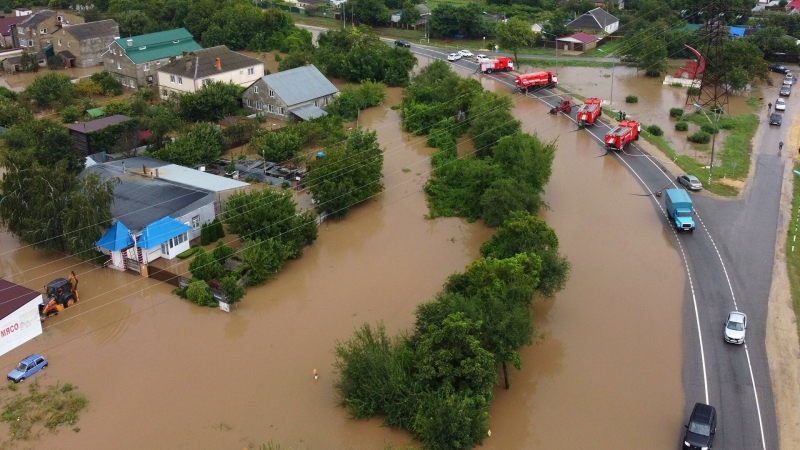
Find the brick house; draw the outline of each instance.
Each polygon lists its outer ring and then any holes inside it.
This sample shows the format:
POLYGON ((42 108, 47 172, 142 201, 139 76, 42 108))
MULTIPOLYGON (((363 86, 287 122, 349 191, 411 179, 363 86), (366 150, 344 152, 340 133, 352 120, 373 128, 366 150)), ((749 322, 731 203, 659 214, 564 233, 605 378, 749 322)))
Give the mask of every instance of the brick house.
POLYGON ((25 20, 26 16, 9 16, 0 15, 0 35, 3 37, 0 43, 1 47, 10 48, 15 46, 12 34, 13 31, 12 26, 16 26, 25 20))
POLYGON ((141 86, 154 86, 158 84, 157 69, 171 62, 171 59, 180 59, 184 54, 203 49, 200 45, 195 42, 191 34, 184 28, 170 30, 127 38, 116 39, 109 46, 109 51, 105 53, 104 60, 105 70, 112 74, 123 86, 133 88, 141 86))
POLYGON ((309 120, 326 114, 324 109, 339 91, 315 66, 309 65, 264 76, 250 85, 243 93, 243 103, 244 107, 263 115, 281 120, 309 120))
POLYGON ((45 9, 32 14, 25 16, 25 20, 17 24, 13 25, 12 38, 14 42, 14 47, 20 47, 30 52, 39 52, 49 45, 49 34, 55 32, 60 25, 59 17, 53 10, 45 9))
POLYGON ((180 60, 173 61, 157 70, 158 76, 158 84, 163 98, 167 98, 171 94, 193 93, 200 89, 206 84, 216 81, 235 84, 241 86, 248 86, 264 75, 264 63, 258 60, 233 51, 223 45, 214 47, 193 51, 180 60))
POLYGON ((115 39, 119 39, 119 26, 116 21, 110 19, 81 24, 62 28, 51 35, 51 41, 54 53, 62 57, 65 63, 65 67, 89 67, 103 64, 103 56, 115 39))

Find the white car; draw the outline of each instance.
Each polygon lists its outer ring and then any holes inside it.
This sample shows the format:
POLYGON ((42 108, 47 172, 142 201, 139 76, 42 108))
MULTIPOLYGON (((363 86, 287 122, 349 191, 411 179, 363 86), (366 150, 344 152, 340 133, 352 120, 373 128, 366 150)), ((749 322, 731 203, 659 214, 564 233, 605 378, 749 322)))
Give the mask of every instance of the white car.
POLYGON ((791 74, 787 74, 784 79, 783 81, 783 85, 786 85, 791 86, 793 83, 793 75, 791 74))
POLYGON ((745 314, 737 311, 731 311, 729 314, 725 323, 724 340, 729 343, 738 344, 743 344, 745 341, 745 336, 747 325, 747 318, 745 314))
POLYGON ((775 107, 776 110, 785 111, 786 107, 786 103, 784 99, 780 98, 776 100, 775 107))
POLYGON ((460 50, 458 53, 463 57, 472 57, 474 56, 472 52, 468 50, 460 50))
POLYGON ((480 63, 482 61, 490 59, 484 54, 478 54, 476 57, 476 62, 480 63))
POLYGON ((447 56, 447 60, 450 61, 455 61, 461 59, 461 55, 458 53, 452 53, 447 56))

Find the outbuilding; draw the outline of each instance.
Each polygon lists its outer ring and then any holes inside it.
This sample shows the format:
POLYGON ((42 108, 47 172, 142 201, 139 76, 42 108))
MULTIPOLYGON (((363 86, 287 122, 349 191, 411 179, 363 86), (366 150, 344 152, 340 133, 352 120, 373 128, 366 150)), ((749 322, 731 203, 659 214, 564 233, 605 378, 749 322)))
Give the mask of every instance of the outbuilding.
POLYGON ((42 333, 42 329, 39 314, 38 305, 42 303, 42 294, 22 286, 0 278, 0 355, 7 353, 15 348, 36 337, 42 333))

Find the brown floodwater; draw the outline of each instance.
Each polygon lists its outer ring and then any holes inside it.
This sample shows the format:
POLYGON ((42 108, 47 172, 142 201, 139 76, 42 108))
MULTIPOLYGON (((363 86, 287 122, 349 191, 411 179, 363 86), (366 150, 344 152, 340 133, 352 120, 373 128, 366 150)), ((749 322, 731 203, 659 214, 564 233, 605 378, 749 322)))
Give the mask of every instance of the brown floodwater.
MULTIPOLYGON (((398 113, 389 107, 399 102, 401 90, 392 88, 384 105, 361 112, 360 123, 376 130, 385 150, 385 192, 355 209, 342 221, 326 221, 320 228, 319 239, 298 260, 289 262, 272 282, 252 290, 230 314, 193 305, 170 294, 170 286, 107 269, 97 269, 60 256, 21 247, 9 234, 0 234, 0 275, 34 289, 74 268, 80 279, 81 303, 47 322, 43 335, 0 358, 0 368, 7 370, 16 360, 33 352, 43 352, 52 364, 39 378, 40 382, 74 382, 91 400, 79 423, 80 431, 44 432, 35 448, 74 449, 99 448, 246 448, 270 441, 296 449, 375 449, 412 442, 408 433, 384 428, 380 419, 352 421, 336 402, 332 349, 335 341, 347 339, 361 323, 383 321, 391 334, 412 327, 414 307, 434 295, 448 276, 479 256, 478 247, 492 232, 481 224, 457 219, 425 220, 427 209, 422 188, 428 174, 431 149, 424 147, 425 138, 401 133, 398 113)), ((553 300, 536 302, 534 319, 543 339, 522 351, 523 370, 511 370, 512 389, 499 389, 491 410, 492 436, 485 441, 484 448, 609 449, 620 447, 620 435, 646 449, 674 448, 682 411, 680 314, 684 289, 683 268, 653 207, 633 178, 613 155, 597 159, 601 148, 564 118, 549 115, 544 105, 517 95, 515 113, 525 129, 547 139, 558 139, 558 149, 546 198, 552 209, 542 214, 557 231, 562 249, 573 264, 569 286, 553 300), (653 337, 653 323, 659 323, 659 339, 653 337)), ((510 88, 485 80, 485 87, 507 93, 510 88)), ((469 142, 460 142, 460 151, 467 151, 469 142)))

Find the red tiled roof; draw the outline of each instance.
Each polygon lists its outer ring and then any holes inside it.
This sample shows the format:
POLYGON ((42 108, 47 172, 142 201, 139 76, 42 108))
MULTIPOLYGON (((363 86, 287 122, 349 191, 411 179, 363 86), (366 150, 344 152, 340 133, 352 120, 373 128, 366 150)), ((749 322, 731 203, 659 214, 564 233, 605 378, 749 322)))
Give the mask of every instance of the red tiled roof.
POLYGON ((786 5, 786 9, 800 9, 800 0, 793 0, 786 5))
MULTIPOLYGON (((586 33, 580 32, 567 36, 564 36, 564 38, 572 38, 580 41, 584 43, 589 43, 597 41, 598 39, 596 36, 590 35, 586 33)), ((800 0, 794 0, 796 1, 800 1, 800 0)))

